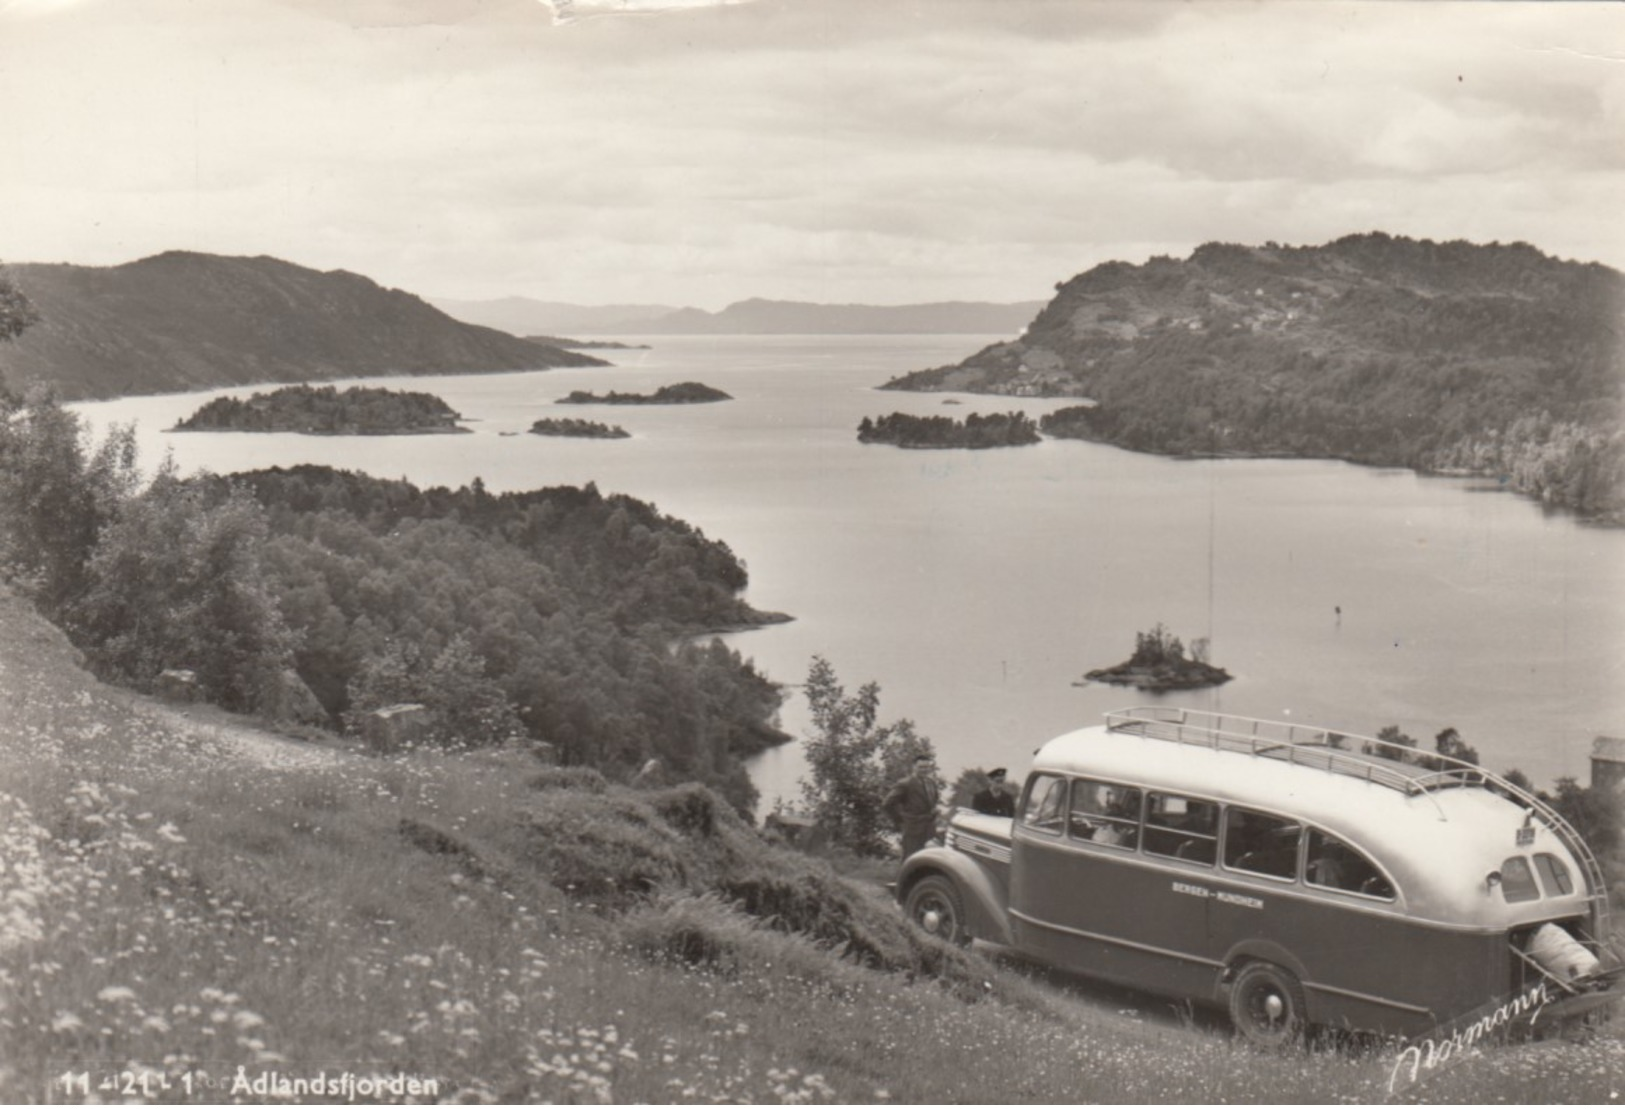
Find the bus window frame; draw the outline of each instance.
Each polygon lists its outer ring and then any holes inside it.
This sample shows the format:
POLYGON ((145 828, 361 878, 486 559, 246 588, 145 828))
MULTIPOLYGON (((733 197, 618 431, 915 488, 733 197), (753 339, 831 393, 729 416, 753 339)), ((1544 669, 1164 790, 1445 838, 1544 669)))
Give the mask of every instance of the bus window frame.
MULTIPOLYGON (((1070 801, 1072 776, 1064 772, 1036 771, 1029 778, 1015 822, 1016 827, 1037 835, 1061 840, 1066 837, 1067 814, 1070 810, 1070 801), (1062 788, 1062 799, 1059 823, 1052 829, 1026 819, 1032 802, 1035 789, 1039 782, 1046 779, 1051 779, 1062 788)), ((1047 799, 1047 795, 1039 800, 1040 805, 1047 799)))
MULTIPOLYGON (((1035 770, 1028 781, 1015 825, 1051 841, 1057 841, 1072 847, 1108 848, 1120 855, 1131 856, 1159 866, 1193 867, 1235 880, 1258 880, 1284 887, 1294 887, 1307 897, 1350 898, 1375 905, 1403 907, 1401 888, 1390 872, 1372 853, 1349 837, 1302 818, 1248 804, 1181 792, 1140 782, 1092 776, 1069 770, 1035 770), (1146 818, 1152 794, 1172 796, 1214 805, 1219 809, 1218 832, 1214 837, 1215 860, 1214 864, 1146 851, 1146 818), (1224 862, 1224 846, 1232 811, 1240 810, 1299 826, 1294 875, 1288 878, 1234 867, 1224 862), (1139 791, 1140 801, 1136 843, 1133 847, 1077 837, 1071 834, 1071 817, 1074 792, 1083 782, 1139 791), (1390 892, 1386 896, 1311 882, 1308 873, 1310 837, 1318 833, 1356 852, 1385 882, 1390 892), (1040 778, 1063 782, 1066 793, 1062 827, 1056 831, 1022 821, 1028 798, 1040 778)), ((1537 888, 1543 890, 1535 863, 1528 863, 1537 888)))
POLYGON ((1092 847, 1109 848, 1117 852, 1138 855, 1143 854, 1145 809, 1148 790, 1142 785, 1102 778, 1069 773, 1065 776, 1068 782, 1068 793, 1063 832, 1065 841, 1070 845, 1087 845, 1092 847), (1073 829, 1074 800, 1080 788, 1086 785, 1103 785, 1114 789, 1135 791, 1138 795, 1137 814, 1132 820, 1107 813, 1090 813, 1085 815, 1096 817, 1114 827, 1132 824, 1134 831, 1133 843, 1116 843, 1075 835, 1073 829))
POLYGON ((1507 904, 1523 904, 1542 900, 1545 896, 1531 858, 1520 853, 1506 857, 1498 869, 1502 879, 1499 884, 1503 901, 1507 904), (1532 891, 1531 895, 1513 897, 1512 893, 1515 887, 1521 892, 1525 888, 1522 880, 1511 877, 1508 872, 1513 868, 1514 864, 1521 865, 1524 869, 1528 889, 1532 891))
MULTIPOLYGON (((1283 885, 1296 885, 1309 888, 1306 872, 1306 855, 1310 824, 1303 820, 1249 805, 1225 803, 1222 807, 1220 830, 1217 846, 1219 867, 1225 873, 1264 880, 1283 885), (1224 857, 1230 828, 1231 814, 1238 811, 1264 817, 1297 827, 1298 833, 1294 853, 1294 866, 1291 876, 1282 876, 1232 865, 1224 857)), ((1315 886, 1316 889, 1327 889, 1332 887, 1315 886)), ((1334 889, 1333 892, 1348 892, 1334 889)))
POLYGON ((1549 852, 1539 852, 1532 856, 1533 869, 1544 899, 1556 899, 1574 895, 1575 884, 1571 873, 1566 863, 1559 857, 1549 852), (1550 888, 1548 884, 1548 876, 1556 889, 1550 888))
POLYGON ((1357 898, 1379 904, 1400 906, 1401 902, 1399 885, 1388 870, 1366 849, 1346 837, 1315 824, 1305 823, 1301 838, 1300 861, 1300 874, 1302 878, 1302 886, 1305 890, 1357 898), (1391 893, 1386 896, 1321 884, 1310 880, 1308 872, 1308 858, 1309 842, 1311 834, 1318 834, 1331 839, 1356 852, 1386 882, 1391 893))
POLYGON ((1168 861, 1198 867, 1204 870, 1213 870, 1217 868, 1221 846, 1224 817, 1227 806, 1222 801, 1168 789, 1146 787, 1142 789, 1141 824, 1139 843, 1139 853, 1149 859, 1168 861), (1152 825, 1150 821, 1153 797, 1177 798, 1188 803, 1193 802, 1210 806, 1214 809, 1214 831, 1211 835, 1165 825, 1152 825), (1152 831, 1165 833, 1172 832, 1184 835, 1187 841, 1194 840, 1211 844, 1213 854, 1212 861, 1181 857, 1177 854, 1152 850, 1146 845, 1152 831))

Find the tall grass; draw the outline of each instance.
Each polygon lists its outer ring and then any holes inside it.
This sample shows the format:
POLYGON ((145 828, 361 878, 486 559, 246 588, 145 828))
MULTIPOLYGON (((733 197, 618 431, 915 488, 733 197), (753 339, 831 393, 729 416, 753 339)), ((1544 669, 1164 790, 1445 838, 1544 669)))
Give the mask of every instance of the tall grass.
MULTIPOLYGON (((165 709, 85 679, 59 638, 0 595, 0 1095, 10 1100, 82 1100, 60 1077, 140 1075, 167 1100, 278 1100, 233 1084, 270 1075, 416 1076, 438 1084, 420 1100, 609 1102, 1370 1102, 1384 1097, 1388 1059, 1334 1051, 1271 1057, 1244 1049, 1199 1023, 1147 1019, 909 930, 881 891, 765 841, 707 792, 693 787, 638 793, 587 775, 543 769, 522 751, 372 759, 238 730, 228 719, 165 709)), ((1617 1038, 1586 1044, 1531 1045, 1474 1058, 1413 1092, 1432 1100, 1616 1100, 1623 1059, 1617 1038)))

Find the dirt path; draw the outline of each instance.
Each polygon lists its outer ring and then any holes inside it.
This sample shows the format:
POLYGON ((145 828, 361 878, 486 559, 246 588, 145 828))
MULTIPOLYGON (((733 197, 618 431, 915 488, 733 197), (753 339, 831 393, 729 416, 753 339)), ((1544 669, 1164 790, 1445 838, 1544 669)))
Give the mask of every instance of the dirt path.
POLYGON ((178 705, 130 694, 132 713, 222 756, 275 770, 316 769, 343 765, 358 756, 351 752, 279 734, 249 720, 203 704, 178 705))

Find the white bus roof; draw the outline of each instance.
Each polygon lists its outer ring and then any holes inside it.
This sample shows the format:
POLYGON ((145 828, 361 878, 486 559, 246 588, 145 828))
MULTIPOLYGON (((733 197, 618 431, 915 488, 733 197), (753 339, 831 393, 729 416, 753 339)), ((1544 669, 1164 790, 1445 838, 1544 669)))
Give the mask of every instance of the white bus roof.
MULTIPOLYGON (((1290 742, 1266 740, 1246 745, 1196 742, 1194 738, 1173 739, 1165 728, 1133 726, 1148 719, 1134 710, 1108 715, 1108 724, 1086 728, 1053 739, 1037 752, 1032 769, 1122 782, 1274 812, 1318 826, 1368 852, 1400 887, 1397 907, 1412 917, 1459 926, 1502 929, 1587 911, 1590 879, 1586 868, 1559 831, 1481 781, 1442 776, 1428 769, 1352 752, 1333 752, 1300 738, 1290 742), (1575 890, 1573 896, 1509 903, 1488 877, 1511 855, 1555 854, 1569 869, 1575 890), (1360 772, 1365 762, 1377 764, 1371 777, 1360 772)), ((1194 718, 1235 722, 1240 718, 1180 712, 1181 727, 1194 718)), ((1154 710, 1153 724, 1167 724, 1166 710, 1154 710)))

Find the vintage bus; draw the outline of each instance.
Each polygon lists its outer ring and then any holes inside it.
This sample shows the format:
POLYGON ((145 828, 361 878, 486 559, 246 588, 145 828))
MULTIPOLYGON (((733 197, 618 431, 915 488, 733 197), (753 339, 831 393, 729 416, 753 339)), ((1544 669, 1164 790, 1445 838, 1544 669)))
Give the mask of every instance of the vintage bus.
POLYGON ((956 942, 991 940, 1057 966, 1166 995, 1225 1006, 1241 1035, 1266 1046, 1293 1042, 1311 1024, 1415 1035, 1539 987, 1542 1002, 1609 1003, 1621 958, 1609 942, 1608 900, 1602 870, 1581 837, 1556 811, 1516 785, 1465 762, 1363 737, 1283 723, 1163 707, 1108 713, 1104 723, 1053 739, 1037 752, 1013 819, 960 810, 949 823, 944 842, 905 859, 895 891, 908 916, 922 928, 956 942))

